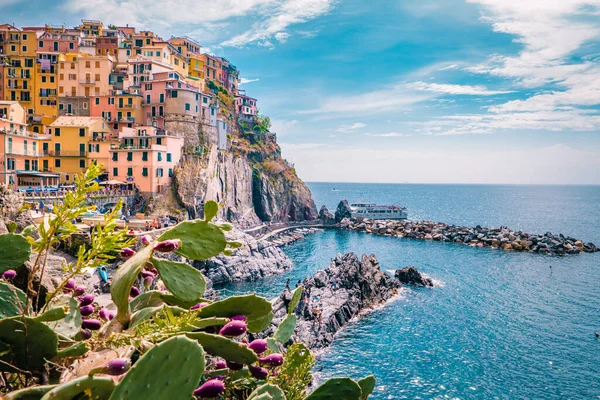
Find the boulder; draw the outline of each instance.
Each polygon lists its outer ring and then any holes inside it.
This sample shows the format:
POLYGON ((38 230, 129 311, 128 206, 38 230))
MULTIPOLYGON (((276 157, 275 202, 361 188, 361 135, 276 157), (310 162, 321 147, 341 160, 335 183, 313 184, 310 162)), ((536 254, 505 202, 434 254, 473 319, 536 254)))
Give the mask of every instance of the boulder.
POLYGON ((324 224, 333 224, 337 221, 335 221, 335 216, 329 212, 328 208, 324 205, 320 208, 319 215, 319 220, 324 224))
POLYGON ((347 201, 348 200, 342 200, 338 205, 336 210, 335 213, 335 222, 338 223, 342 221, 345 218, 351 219, 352 217, 351 209, 347 201))
POLYGON ((403 283, 413 285, 420 286, 433 287, 433 283, 431 279, 425 277, 418 271, 416 267, 412 266, 409 266, 402 269, 396 270, 394 274, 394 277, 403 283))

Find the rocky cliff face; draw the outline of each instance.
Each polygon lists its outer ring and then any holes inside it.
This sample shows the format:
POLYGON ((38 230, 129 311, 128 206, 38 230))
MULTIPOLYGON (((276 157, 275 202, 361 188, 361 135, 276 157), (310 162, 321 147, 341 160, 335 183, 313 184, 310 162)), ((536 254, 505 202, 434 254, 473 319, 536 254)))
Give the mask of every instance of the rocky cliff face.
MULTIPOLYGON (((381 270, 375 255, 363 255, 361 260, 353 252, 345 255, 338 254, 329 267, 317 273, 303 282, 304 294, 296 310, 298 321, 293 337, 297 341, 304 343, 310 348, 316 349, 328 346, 333 340, 336 333, 354 317, 362 311, 383 303, 397 293, 401 285, 398 281, 381 270)), ((277 325, 282 321, 286 314, 287 306, 291 299, 291 290, 286 290, 273 303, 275 318, 271 329, 275 330, 277 325)))

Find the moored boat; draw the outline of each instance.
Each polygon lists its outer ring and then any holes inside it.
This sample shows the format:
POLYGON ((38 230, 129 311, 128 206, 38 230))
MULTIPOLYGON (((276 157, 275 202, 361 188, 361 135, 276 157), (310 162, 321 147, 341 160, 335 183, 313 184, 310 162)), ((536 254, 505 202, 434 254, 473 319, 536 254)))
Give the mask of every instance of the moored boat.
POLYGON ((355 218, 378 219, 392 219, 403 220, 407 219, 407 213, 405 207, 394 205, 389 206, 377 205, 373 203, 356 203, 350 205, 352 217, 355 218))

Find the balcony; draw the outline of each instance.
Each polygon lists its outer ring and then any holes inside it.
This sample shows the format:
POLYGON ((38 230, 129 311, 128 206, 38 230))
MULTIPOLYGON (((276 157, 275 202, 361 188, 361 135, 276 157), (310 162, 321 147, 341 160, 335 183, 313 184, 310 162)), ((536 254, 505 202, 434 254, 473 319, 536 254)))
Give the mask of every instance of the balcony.
POLYGON ((46 155, 56 157, 87 157, 87 151, 67 151, 43 150, 44 155, 46 155))
POLYGON ((147 118, 151 118, 156 119, 164 118, 166 116, 163 114, 157 114, 147 113, 147 118))
POLYGON ((118 108, 127 109, 132 109, 136 108, 134 104, 122 104, 124 105, 119 105, 118 108))
POLYGON ((135 118, 133 117, 123 117, 119 119, 119 122, 135 122, 135 118))
POLYGON ((36 152, 30 151, 17 151, 10 149, 9 148, 6 152, 7 155, 21 156, 38 157, 41 155, 36 152))
POLYGON ((85 80, 78 82, 82 85, 95 85, 96 83, 96 81, 92 79, 85 79, 85 80))

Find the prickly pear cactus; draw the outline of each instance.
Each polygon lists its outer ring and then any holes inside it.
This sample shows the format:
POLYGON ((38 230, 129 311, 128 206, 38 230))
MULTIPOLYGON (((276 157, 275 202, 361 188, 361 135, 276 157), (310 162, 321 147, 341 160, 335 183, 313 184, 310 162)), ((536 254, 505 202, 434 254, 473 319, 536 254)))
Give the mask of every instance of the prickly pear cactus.
POLYGON ((159 241, 170 239, 181 239, 181 246, 174 253, 185 257, 191 260, 204 260, 220 254, 225 250, 227 243, 225 236, 219 227, 211 223, 199 219, 194 221, 186 221, 182 222, 159 237, 159 241))
POLYGON ((1 281, 0 282, 0 319, 19 315, 24 313, 26 306, 26 296, 24 292, 14 286, 1 281))
POLYGON ((210 222, 217 215, 218 211, 218 204, 214 201, 210 201, 206 202, 204 206, 204 211, 205 221, 210 222))
POLYGON ((105 377, 89 376, 85 376, 70 381, 57 386, 45 394, 40 400, 69 400, 77 398, 81 395, 85 394, 87 398, 101 400, 107 400, 115 388, 115 384, 111 378, 105 377))
POLYGON ((366 377, 361 379, 357 382, 361 389, 361 400, 367 400, 368 398, 372 393, 375 388, 376 382, 376 378, 372 375, 370 375, 366 377))
POLYGON ((259 400, 263 398, 266 400, 286 400, 284 392, 278 387, 274 385, 270 384, 265 384, 260 386, 253 391, 246 400, 259 400))
POLYGON ((228 361, 246 364, 250 364, 256 362, 258 359, 256 355, 253 351, 243 344, 229 339, 223 336, 200 332, 188 333, 187 337, 198 342, 203 347, 206 352, 223 358, 228 361))
POLYGON ((293 313, 298 305, 299 302, 301 298, 303 291, 303 287, 299 285, 294 291, 292 295, 292 298, 289 304, 288 309, 288 313, 293 313))
POLYGON ((167 289, 177 297, 184 301, 193 301, 203 296, 206 286, 206 282, 201 272, 196 269, 187 263, 168 261, 168 260, 152 258, 151 262, 157 270, 167 289))
POLYGON ((194 390, 198 385, 205 368, 205 357, 203 349, 198 343, 183 336, 178 336, 169 339, 155 346, 140 358, 126 375, 111 395, 110 400, 128 400, 133 399, 156 400, 190 400, 194 390))
POLYGON ((20 316, 16 316, 0 320, 0 342, 8 346, 7 350, 0 352, 0 360, 4 361, 0 366, 0 371, 12 372, 16 371, 10 366, 14 366, 22 370, 31 371, 40 371, 43 367, 46 361, 52 358, 57 354, 58 348, 58 338, 54 331, 45 324, 28 317, 20 316))
POLYGON ((55 385, 45 385, 39 386, 31 387, 15 391, 10 393, 6 395, 6 400, 40 400, 45 394, 57 386, 55 385))
POLYGON ((341 400, 360 400, 362 392, 360 386, 350 378, 334 378, 327 381, 321 385, 304 400, 328 400, 332 399, 341 400))
POLYGON ((138 325, 148 319, 152 317, 161 310, 163 309, 164 305, 154 307, 147 307, 135 312, 131 315, 131 321, 130 319, 129 329, 133 329, 138 325))
POLYGON ((64 307, 66 310, 66 314, 64 318, 51 322, 47 322, 47 325, 59 334, 69 338, 73 338, 80 332, 82 324, 82 316, 81 316, 79 304, 76 298, 68 295, 64 295, 57 298, 51 305, 54 307, 64 307))
POLYGON ((272 306, 269 301, 262 297, 254 295, 245 295, 241 296, 233 296, 223 300, 215 302, 203 308, 199 311, 199 317, 229 317, 237 315, 242 315, 246 316, 248 324, 248 330, 251 332, 259 332, 265 328, 257 330, 259 327, 270 324, 272 317, 272 306))
POLYGON ((31 252, 31 246, 27 241, 24 236, 10 233, 12 234, 6 234, 0 235, 0 274, 9 269, 15 269, 29 259, 31 252))
POLYGON ((296 327, 297 319, 295 314, 288 314, 278 327, 273 337, 279 342, 283 344, 287 343, 291 337, 296 327))
POLYGON ((59 350, 56 357, 58 358, 73 357, 79 357, 85 354, 89 351, 89 348, 85 342, 79 342, 63 349, 59 350))

